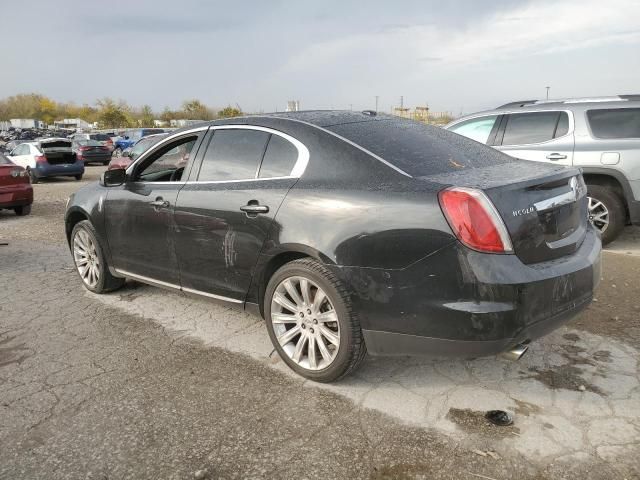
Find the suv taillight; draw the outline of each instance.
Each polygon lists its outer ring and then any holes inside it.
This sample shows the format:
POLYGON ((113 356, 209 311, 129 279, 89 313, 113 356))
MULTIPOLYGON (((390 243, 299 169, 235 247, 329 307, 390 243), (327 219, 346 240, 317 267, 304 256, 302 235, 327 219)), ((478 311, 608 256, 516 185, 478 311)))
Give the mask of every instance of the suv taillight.
POLYGON ((492 203, 482 191, 470 188, 452 187, 440 191, 438 195, 441 207, 449 224, 457 238, 466 246, 477 251, 493 253, 511 253, 513 249, 509 235, 502 219, 492 203))
POLYGON ((35 156, 35 162, 38 163, 47 163, 47 161, 46 156, 42 155, 39 155, 35 156))

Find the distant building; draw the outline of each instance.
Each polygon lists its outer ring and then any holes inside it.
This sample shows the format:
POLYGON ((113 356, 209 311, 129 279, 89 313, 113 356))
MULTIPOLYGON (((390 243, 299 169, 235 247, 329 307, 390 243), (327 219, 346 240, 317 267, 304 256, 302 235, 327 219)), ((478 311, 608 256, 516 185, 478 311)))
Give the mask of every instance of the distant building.
POLYGON ((300 109, 300 104, 299 100, 291 100, 287 102, 287 106, 286 111, 288 112, 299 111, 300 109))
POLYGON ((69 118, 61 120, 55 121, 54 124, 56 128, 65 129, 91 129, 94 125, 79 118, 69 118))
POLYGON ((32 119, 10 119, 10 123, 12 127, 21 129, 40 128, 45 128, 44 122, 38 120, 32 119))
POLYGON ((154 119, 154 126, 157 127, 162 127, 166 125, 166 122, 162 120, 156 119, 154 119))
POLYGON ((172 119, 170 122, 170 126, 180 128, 185 127, 204 122, 204 120, 182 119, 172 119))

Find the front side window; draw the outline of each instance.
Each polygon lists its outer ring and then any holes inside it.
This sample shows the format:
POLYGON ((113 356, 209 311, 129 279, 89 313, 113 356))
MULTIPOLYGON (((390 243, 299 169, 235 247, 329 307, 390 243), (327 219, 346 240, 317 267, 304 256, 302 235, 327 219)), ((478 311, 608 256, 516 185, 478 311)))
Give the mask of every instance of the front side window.
POLYGON ((298 158, 298 149, 290 142, 279 135, 271 134, 259 171, 258 178, 268 178, 289 176, 298 158))
POLYGON ((640 108, 619 108, 615 109, 600 109, 587 111, 587 116, 593 136, 597 138, 608 139, 635 138, 640 138, 640 108))
POLYGON ((261 161, 270 134, 262 131, 245 129, 217 129, 211 137, 201 165, 197 181, 222 181, 254 179, 261 161))
POLYGON ((184 169, 188 162, 190 155, 198 136, 188 136, 165 145, 151 155, 148 162, 144 161, 141 169, 136 174, 135 181, 177 181, 181 180, 184 169))
POLYGON ((568 116, 566 112, 533 112, 525 113, 511 114, 507 116, 507 121, 502 141, 502 145, 519 145, 540 143, 545 142, 566 134, 568 131, 568 116))
POLYGON ((450 130, 454 132, 484 144, 487 144, 489 137, 497 119, 498 115, 489 116, 471 119, 460 123, 450 128, 450 130))

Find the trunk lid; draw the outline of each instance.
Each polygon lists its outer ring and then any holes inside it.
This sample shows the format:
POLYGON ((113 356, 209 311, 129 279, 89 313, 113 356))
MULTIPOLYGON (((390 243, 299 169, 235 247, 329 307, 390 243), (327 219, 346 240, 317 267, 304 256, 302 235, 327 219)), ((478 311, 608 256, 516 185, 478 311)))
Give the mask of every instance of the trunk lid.
POLYGON ((516 161, 505 164, 463 170, 443 175, 426 177, 430 180, 449 185, 479 188, 489 197, 502 218, 512 241, 514 252, 524 264, 530 264, 553 260, 575 252, 580 246, 585 237, 588 223, 586 188, 581 174, 578 169, 525 161, 516 161))
POLYGON ((21 167, 17 166, 13 164, 8 164, 0 163, 0 187, 6 187, 28 183, 30 183, 29 178, 25 176, 21 176, 15 175, 15 172, 22 172, 25 170, 21 167))
POLYGON ((72 149, 72 141, 65 139, 52 139, 50 140, 42 140, 39 145, 48 163, 52 165, 65 164, 71 164, 76 162, 76 155, 72 149))

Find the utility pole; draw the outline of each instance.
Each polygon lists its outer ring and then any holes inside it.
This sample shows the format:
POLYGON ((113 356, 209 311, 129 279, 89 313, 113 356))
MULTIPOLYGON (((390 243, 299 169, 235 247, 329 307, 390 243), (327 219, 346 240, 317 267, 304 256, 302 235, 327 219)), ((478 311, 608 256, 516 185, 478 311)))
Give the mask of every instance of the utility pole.
POLYGON ((400 108, 402 112, 403 106, 403 96, 400 96, 400 108))
POLYGON ((352 112, 353 108, 353 104, 350 103, 349 106, 350 104, 350 109, 352 112))
POLYGON ((378 113, 378 105, 379 97, 377 94, 375 97, 375 112, 378 113))
POLYGON ((545 89, 546 87, 546 98, 548 101, 549 97, 549 94, 550 86, 546 86, 545 89))

